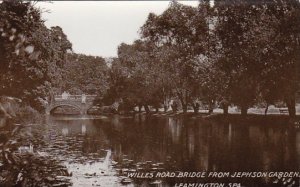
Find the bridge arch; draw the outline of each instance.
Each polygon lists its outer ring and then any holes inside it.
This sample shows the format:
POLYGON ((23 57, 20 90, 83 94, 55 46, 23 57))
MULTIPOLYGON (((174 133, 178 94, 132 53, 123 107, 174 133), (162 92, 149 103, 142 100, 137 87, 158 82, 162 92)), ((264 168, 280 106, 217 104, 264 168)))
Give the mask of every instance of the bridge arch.
POLYGON ((61 107, 65 106, 70 107, 75 109, 82 114, 83 114, 85 113, 80 106, 73 104, 69 104, 65 103, 67 104, 60 104, 54 105, 48 108, 47 111, 48 109, 47 113, 50 114, 56 109, 60 107, 61 107))

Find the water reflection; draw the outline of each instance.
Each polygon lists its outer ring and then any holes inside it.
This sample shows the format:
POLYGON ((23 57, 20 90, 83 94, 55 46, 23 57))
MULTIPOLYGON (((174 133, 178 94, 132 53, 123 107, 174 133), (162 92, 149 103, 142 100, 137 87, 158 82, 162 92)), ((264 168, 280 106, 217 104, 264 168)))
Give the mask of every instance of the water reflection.
POLYGON ((64 162, 68 169, 73 174, 72 181, 74 186, 150 186, 172 186, 179 179, 128 179, 126 173, 136 171, 204 171, 298 171, 300 154, 300 133, 284 126, 259 124, 250 125, 239 123, 235 124, 224 122, 220 123, 207 121, 200 119, 146 117, 142 115, 137 115, 131 118, 114 115, 109 118, 91 119, 87 118, 81 119, 68 119, 61 117, 50 117, 47 122, 49 126, 45 132, 49 134, 50 140, 41 150, 64 162))
POLYGON ((84 136, 86 133, 86 126, 87 125, 83 124, 81 126, 81 132, 84 136))
POLYGON ((62 132, 63 135, 66 136, 69 134, 69 129, 67 127, 63 127, 62 132))

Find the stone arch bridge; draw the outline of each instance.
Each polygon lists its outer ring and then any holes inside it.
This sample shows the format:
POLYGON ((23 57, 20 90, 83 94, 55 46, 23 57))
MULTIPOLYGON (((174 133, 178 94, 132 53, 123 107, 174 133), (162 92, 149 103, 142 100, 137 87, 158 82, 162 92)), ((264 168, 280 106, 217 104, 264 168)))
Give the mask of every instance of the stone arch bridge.
POLYGON ((94 101, 96 97, 96 95, 84 95, 86 94, 78 95, 67 95, 61 94, 63 95, 56 95, 50 102, 46 108, 46 114, 51 114, 52 111, 59 107, 66 106, 72 107, 80 111, 80 114, 87 114, 87 112, 93 105, 94 107, 94 101))

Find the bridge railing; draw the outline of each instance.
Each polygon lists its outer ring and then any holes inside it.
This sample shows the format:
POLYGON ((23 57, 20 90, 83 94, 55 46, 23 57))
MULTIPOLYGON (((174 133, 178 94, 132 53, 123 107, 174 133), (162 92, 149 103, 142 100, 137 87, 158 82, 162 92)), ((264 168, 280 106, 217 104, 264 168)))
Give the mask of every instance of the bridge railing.
MULTIPOLYGON (((83 95, 69 95, 64 97, 61 95, 55 95, 54 100, 57 101, 67 101, 65 100, 74 101, 81 101, 82 99, 82 97, 84 97, 83 95)), ((86 101, 93 101, 96 97, 98 95, 85 95, 85 98, 86 101)))

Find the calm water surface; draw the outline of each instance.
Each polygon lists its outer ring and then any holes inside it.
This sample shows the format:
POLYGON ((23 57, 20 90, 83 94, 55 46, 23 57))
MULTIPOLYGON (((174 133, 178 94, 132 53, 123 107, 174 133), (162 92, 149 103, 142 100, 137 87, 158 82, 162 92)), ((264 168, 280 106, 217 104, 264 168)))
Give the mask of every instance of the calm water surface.
MULTIPOLYGON (((298 171, 300 155, 300 132, 278 125, 266 124, 254 125, 222 123, 215 123, 200 119, 187 119, 171 117, 146 117, 142 115, 137 115, 133 117, 116 116, 92 118, 88 116, 83 117, 69 116, 48 116, 46 120, 46 126, 42 132, 45 144, 35 144, 35 150, 61 161, 72 175, 70 179, 74 186, 102 186, 106 187, 113 186, 173 186, 178 182, 213 182, 217 179, 185 178, 181 179, 175 178, 149 179, 134 177, 130 181, 127 177, 128 172, 141 172, 202 171, 298 171)), ((260 186, 265 185, 274 186, 273 179, 262 178, 247 180, 235 180, 244 186, 260 186)), ((219 178, 219 182, 228 182, 226 178, 219 178)))

